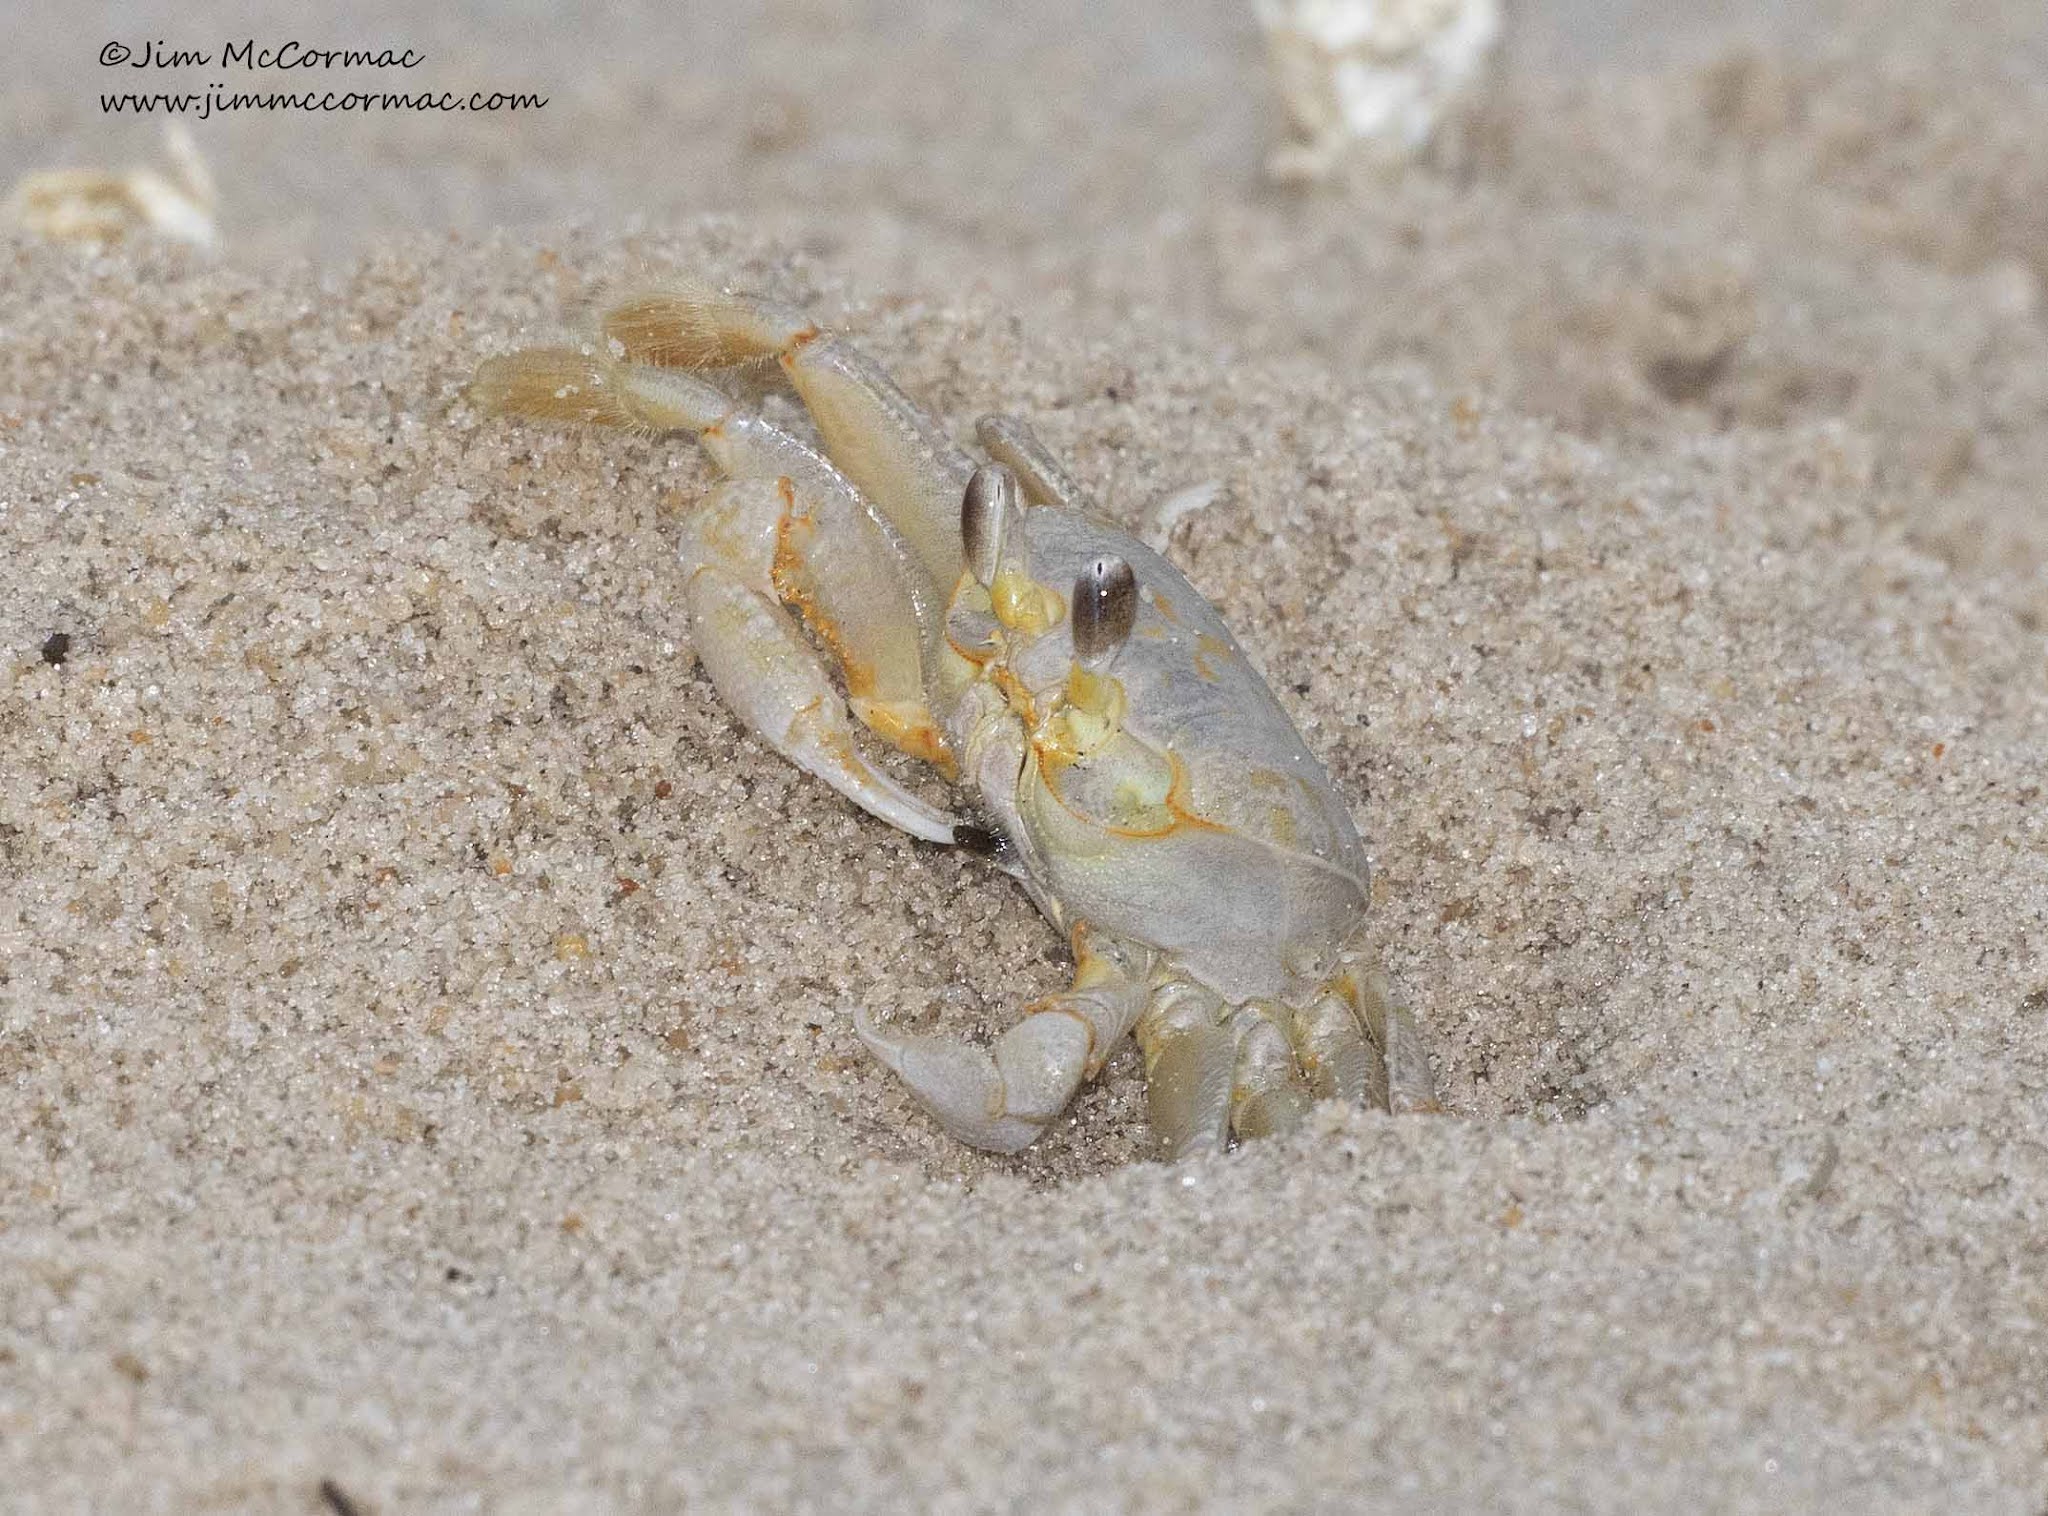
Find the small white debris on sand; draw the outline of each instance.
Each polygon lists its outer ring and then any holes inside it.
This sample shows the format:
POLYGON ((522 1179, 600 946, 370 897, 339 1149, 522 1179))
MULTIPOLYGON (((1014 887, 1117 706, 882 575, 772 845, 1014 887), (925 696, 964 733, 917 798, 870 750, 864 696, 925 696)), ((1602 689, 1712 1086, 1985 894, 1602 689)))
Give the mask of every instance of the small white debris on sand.
POLYGON ((176 121, 166 126, 164 140, 169 172, 143 167, 117 173, 92 169, 66 169, 31 173, 19 180, 6 201, 6 219, 55 241, 115 241, 137 228, 192 245, 209 249, 217 244, 217 187, 189 132, 176 121))
POLYGON ((1499 0, 1253 0, 1266 35, 1272 70, 1295 136, 1268 161, 1275 178, 1300 181, 1322 179, 1355 144, 1395 160, 1411 157, 1428 145, 1448 109, 1482 72, 1502 29, 1499 0))
POLYGON ((1209 506, 1223 494, 1224 484, 1221 480, 1209 479, 1176 490, 1158 500, 1150 509, 1143 533, 1144 539, 1154 550, 1164 554, 1175 530, 1181 521, 1209 506))

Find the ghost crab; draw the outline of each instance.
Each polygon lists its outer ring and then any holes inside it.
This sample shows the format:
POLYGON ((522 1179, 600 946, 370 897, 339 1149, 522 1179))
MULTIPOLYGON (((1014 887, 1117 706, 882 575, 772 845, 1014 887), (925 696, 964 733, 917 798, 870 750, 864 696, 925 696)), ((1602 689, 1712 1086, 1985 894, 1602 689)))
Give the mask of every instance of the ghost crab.
POLYGON ((682 288, 627 298, 604 315, 605 349, 530 348, 484 362, 469 393, 485 412, 693 435, 727 477, 691 517, 682 546, 689 625, 699 657, 736 716, 770 746, 874 815, 922 839, 989 851, 1074 946, 1072 987, 1034 1004, 992 1048, 899 1031, 855 1010, 857 1035, 947 1130, 975 1147, 1014 1153, 1039 1135, 1128 1033, 1144 1051, 1150 1120, 1164 1155, 1173 1158, 1297 1126, 1313 1098, 1338 1098, 1398 1111, 1435 1109, 1431 1073, 1413 1015, 1359 960, 1368 868, 1359 835, 1324 771, 1212 607, 1167 560, 1091 511, 1063 469, 1019 421, 993 416, 979 423, 979 464, 857 349, 771 299, 682 288), (775 359, 816 425, 822 454, 699 375, 775 359), (933 807, 866 761, 854 741, 853 720, 972 791, 974 821, 933 807))

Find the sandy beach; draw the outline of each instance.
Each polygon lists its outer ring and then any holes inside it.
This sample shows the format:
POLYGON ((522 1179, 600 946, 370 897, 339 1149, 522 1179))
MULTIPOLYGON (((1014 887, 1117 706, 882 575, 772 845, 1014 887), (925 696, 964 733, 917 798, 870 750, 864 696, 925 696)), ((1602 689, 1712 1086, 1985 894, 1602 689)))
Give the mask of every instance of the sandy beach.
POLYGON ((352 6, 294 31, 251 11, 138 5, 89 22, 40 0, 0 78, 0 174, 151 161, 157 126, 101 111, 102 90, 200 87, 218 72, 107 69, 103 42, 295 35, 421 49, 417 83, 544 92, 524 115, 229 115, 188 124, 220 183, 220 251, 0 240, 0 1484, 23 1511, 323 1511, 323 1479, 359 1511, 1962 1511, 2037 1516, 2048 1471, 2048 18, 2023 0, 1929 14, 1900 0, 1708 23, 1625 3, 1516 10, 1497 84, 1430 162, 1283 189, 1261 171, 1279 127, 1248 7, 685 6, 583 20, 535 8, 352 6), (984 412, 1024 413, 1113 517, 1136 525, 1172 490, 1221 481, 1167 550, 1226 617, 1348 799, 1373 854, 1374 945, 1424 1015, 1448 1118, 1407 1120, 1321 1106, 1306 1132, 1171 1169, 1150 1161, 1141 1058, 1129 1046, 1019 1158, 980 1155, 942 1134, 858 1045, 847 1008, 984 1039, 1067 979, 1067 947, 988 861, 917 843, 862 814, 747 735, 718 700, 680 618, 676 529, 713 477, 688 440, 577 433, 478 416, 462 389, 484 356, 585 334, 593 300, 663 269, 775 292, 853 335, 965 441, 984 412))

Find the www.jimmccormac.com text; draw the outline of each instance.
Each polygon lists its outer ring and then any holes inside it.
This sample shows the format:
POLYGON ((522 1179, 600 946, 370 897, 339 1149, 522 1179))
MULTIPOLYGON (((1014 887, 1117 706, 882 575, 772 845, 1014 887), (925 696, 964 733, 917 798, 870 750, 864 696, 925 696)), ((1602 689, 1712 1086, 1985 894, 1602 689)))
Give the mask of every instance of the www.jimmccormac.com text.
POLYGON ((545 109, 549 97, 526 92, 446 91, 228 91, 216 84, 202 92, 117 92, 100 94, 101 109, 105 114, 190 115, 202 121, 217 115, 244 111, 361 113, 366 112, 495 112, 545 109))

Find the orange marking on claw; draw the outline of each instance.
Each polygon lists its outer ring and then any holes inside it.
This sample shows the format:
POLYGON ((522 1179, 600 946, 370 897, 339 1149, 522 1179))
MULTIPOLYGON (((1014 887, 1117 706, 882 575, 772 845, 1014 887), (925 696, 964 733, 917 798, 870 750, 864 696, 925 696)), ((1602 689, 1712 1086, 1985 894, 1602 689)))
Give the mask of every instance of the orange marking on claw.
POLYGON ((944 737, 927 713, 918 708, 913 716, 900 706, 878 703, 867 707, 861 713, 863 722, 881 738, 897 749, 932 765, 950 780, 958 777, 957 762, 944 737))
POLYGON ((800 351, 823 335, 820 328, 812 324, 791 335, 776 355, 778 363, 787 371, 793 371, 800 351))
POLYGON ((797 610, 807 628, 822 641, 839 665, 851 696, 870 695, 877 684, 874 667, 857 656, 850 648, 843 634, 817 601, 805 557, 805 545, 815 529, 815 517, 796 509, 793 486, 787 478, 778 481, 786 505, 777 527, 776 547, 770 570, 770 580, 779 597, 797 610))

